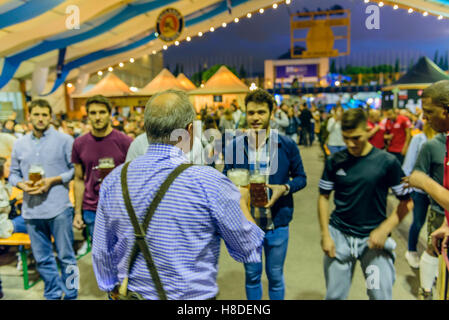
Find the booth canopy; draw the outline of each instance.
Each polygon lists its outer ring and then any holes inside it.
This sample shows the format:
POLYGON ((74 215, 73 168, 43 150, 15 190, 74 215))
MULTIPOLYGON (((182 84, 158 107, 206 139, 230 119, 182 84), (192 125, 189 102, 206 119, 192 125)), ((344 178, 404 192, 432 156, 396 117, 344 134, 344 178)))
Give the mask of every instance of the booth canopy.
POLYGON ((432 61, 426 57, 421 57, 417 63, 403 76, 396 82, 388 86, 383 88, 384 91, 389 91, 396 87, 400 89, 423 89, 435 82, 442 80, 449 80, 449 76, 432 61))
POLYGON ((154 79, 143 88, 137 92, 137 95, 143 95, 148 96, 156 94, 156 93, 170 89, 175 89, 179 90, 186 91, 186 90, 170 71, 164 68, 154 79))
POLYGON ((215 74, 205 83, 203 88, 200 88, 189 92, 189 94, 198 95, 213 95, 228 94, 245 93, 249 92, 248 86, 244 83, 233 73, 225 66, 221 66, 215 74))
POLYGON ((113 73, 109 73, 101 80, 91 89, 89 91, 82 94, 72 95, 73 98, 83 98, 90 97, 96 95, 102 95, 108 97, 116 97, 127 96, 132 94, 132 92, 126 84, 115 75, 113 73))
POLYGON ((176 78, 178 81, 187 91, 194 90, 196 89, 196 87, 191 80, 186 77, 183 73, 180 73, 176 78))

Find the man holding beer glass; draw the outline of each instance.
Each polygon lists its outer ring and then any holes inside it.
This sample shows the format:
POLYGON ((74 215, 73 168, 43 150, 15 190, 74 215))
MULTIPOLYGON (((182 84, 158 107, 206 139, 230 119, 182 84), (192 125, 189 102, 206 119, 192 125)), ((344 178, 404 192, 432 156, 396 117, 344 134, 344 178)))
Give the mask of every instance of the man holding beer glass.
MULTIPOLYGON (((306 175, 304 171, 298 147, 293 140, 283 135, 278 134, 276 130, 270 130, 270 120, 274 104, 274 98, 266 91, 258 89, 248 94, 245 99, 247 121, 249 129, 246 133, 235 138, 232 143, 227 146, 226 151, 224 174, 234 173, 235 169, 242 169, 247 171, 249 176, 251 213, 259 227, 265 231, 264 247, 266 258, 266 270, 269 283, 269 297, 273 300, 284 300, 285 292, 283 269, 288 245, 289 231, 289 226, 293 213, 293 194, 306 186, 306 175)), ((262 268, 262 263, 245 263, 247 299, 259 301, 262 297, 262 286, 261 282, 262 268)))
POLYGON ((73 208, 69 198, 69 182, 73 178, 74 170, 70 160, 73 142, 73 137, 57 131, 50 125, 52 110, 47 100, 33 100, 29 107, 29 120, 33 127, 33 131, 17 140, 14 145, 12 153, 9 181, 11 185, 16 186, 24 191, 22 213, 31 242, 32 251, 37 263, 37 269, 45 284, 44 298, 49 299, 61 299, 64 293, 64 299, 76 299, 78 294, 77 286, 73 282, 74 272, 78 273, 73 245, 73 231, 72 227, 73 213, 73 208), (59 262, 61 269, 62 277, 60 277, 57 265, 53 254, 52 235, 55 242, 59 262))
POLYGON ((92 131, 76 139, 73 145, 72 157, 72 161, 75 165, 75 186, 74 190, 75 202, 75 215, 73 223, 74 227, 81 230, 87 223, 89 235, 92 238, 99 194, 99 191, 101 183, 108 173, 117 166, 125 162, 127 152, 132 140, 132 139, 119 131, 112 128, 111 121, 111 105, 109 100, 101 95, 90 97, 86 102, 86 107, 89 121, 92 127, 92 131))

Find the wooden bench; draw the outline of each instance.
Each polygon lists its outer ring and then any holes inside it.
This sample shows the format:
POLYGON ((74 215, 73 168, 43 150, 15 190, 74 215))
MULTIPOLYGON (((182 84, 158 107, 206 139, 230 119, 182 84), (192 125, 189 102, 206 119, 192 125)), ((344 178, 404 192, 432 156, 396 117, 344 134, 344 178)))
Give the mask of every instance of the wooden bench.
POLYGON ((40 278, 30 284, 29 280, 28 271, 27 257, 29 253, 31 246, 31 242, 28 234, 20 233, 14 233, 11 237, 7 238, 0 238, 0 245, 7 246, 19 246, 19 250, 22 263, 23 273, 23 279, 24 289, 27 290, 33 286, 40 281, 40 278))

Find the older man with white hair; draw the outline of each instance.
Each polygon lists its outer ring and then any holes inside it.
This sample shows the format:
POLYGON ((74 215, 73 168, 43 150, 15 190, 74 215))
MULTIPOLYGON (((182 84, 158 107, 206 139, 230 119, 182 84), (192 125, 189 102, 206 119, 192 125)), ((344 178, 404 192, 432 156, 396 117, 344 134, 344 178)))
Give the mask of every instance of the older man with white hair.
POLYGON ((208 166, 195 166, 190 164, 185 154, 192 148, 193 122, 196 114, 186 94, 179 91, 169 90, 155 95, 148 101, 145 111, 145 129, 149 144, 146 154, 114 169, 102 183, 95 227, 92 253, 93 265, 99 287, 103 291, 109 292, 112 299, 128 300, 157 299, 214 299, 218 292, 217 279, 220 238, 224 240, 230 254, 236 260, 243 263, 260 262, 264 232, 255 225, 248 208, 248 191, 241 191, 223 174, 208 166))

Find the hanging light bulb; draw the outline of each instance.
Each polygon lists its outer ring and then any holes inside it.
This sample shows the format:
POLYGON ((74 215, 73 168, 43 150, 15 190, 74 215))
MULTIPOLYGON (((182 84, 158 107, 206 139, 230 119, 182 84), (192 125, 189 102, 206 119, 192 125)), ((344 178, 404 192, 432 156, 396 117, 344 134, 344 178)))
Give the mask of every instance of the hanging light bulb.
POLYGON ((135 61, 134 58, 130 58, 129 62, 130 61, 132 63, 136 62, 135 61))
POLYGON ((277 9, 278 5, 276 3, 274 4, 273 5, 273 9, 277 9))
POLYGON ((102 76, 103 74, 103 72, 101 71, 99 71, 97 72, 98 76, 102 76))
POLYGON ((222 25, 223 28, 226 28, 227 24, 228 23, 223 22, 222 25))
POLYGON ((247 18, 251 18, 252 16, 251 12, 250 14, 249 12, 247 15, 247 18))
POLYGON ((239 21, 239 18, 235 18, 234 21, 236 23, 240 22, 239 21))
POLYGON ((175 45, 178 46, 179 46, 180 42, 179 44, 179 41, 175 41, 175 45))
POLYGON ((442 20, 443 18, 442 14, 441 16, 440 14, 438 17, 438 20, 442 20))
POLYGON ((291 2, 291 0, 286 0, 286 4, 289 5, 291 2))
POLYGON ((369 0, 364 0, 364 1, 366 4, 369 3, 369 0))
POLYGON ((428 12, 427 11, 423 13, 424 18, 425 17, 428 16, 428 12))
POLYGON ((396 10, 400 7, 398 5, 394 5, 393 9, 396 10))
POLYGON ((124 65, 121 61, 119 64, 119 68, 120 66, 122 68, 124 65))
POLYGON ((411 8, 409 8, 408 10, 408 14, 409 12, 411 14, 414 10, 411 8))
POLYGON ((156 50, 153 50, 152 53, 154 55, 157 53, 156 50))
POLYGON ((189 36, 185 39, 189 42, 191 41, 191 37, 189 36))
POLYGON ((264 9, 262 8, 259 10, 260 14, 263 14, 264 13, 264 9))
POLYGON ((214 32, 215 31, 214 27, 211 27, 210 30, 210 32, 214 32))
POLYGON ((202 37, 203 35, 202 31, 201 33, 200 31, 198 34, 199 37, 202 37))
POLYGON ((167 44, 166 46, 165 44, 163 47, 164 50, 167 50, 168 48, 167 44))
POLYGON ((69 88, 72 88, 73 86, 73 84, 71 83, 67 83, 67 87, 69 88))
POLYGON ((112 66, 111 68, 110 66, 108 69, 109 72, 112 72, 113 70, 112 66))
POLYGON ((381 1, 382 2, 379 2, 378 6, 381 7, 385 6, 383 5, 385 4, 381 1))

